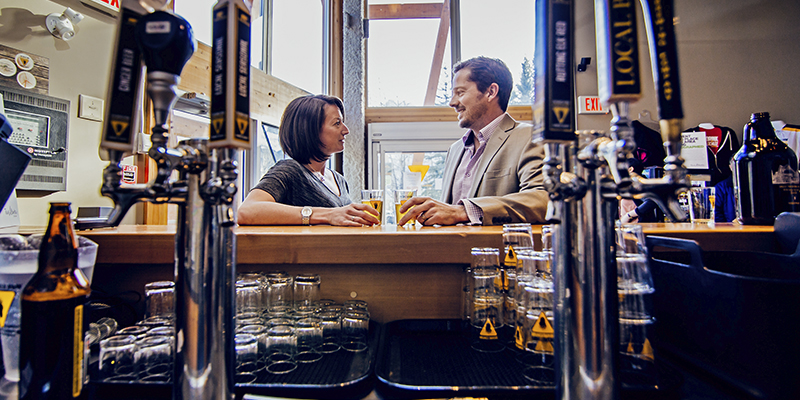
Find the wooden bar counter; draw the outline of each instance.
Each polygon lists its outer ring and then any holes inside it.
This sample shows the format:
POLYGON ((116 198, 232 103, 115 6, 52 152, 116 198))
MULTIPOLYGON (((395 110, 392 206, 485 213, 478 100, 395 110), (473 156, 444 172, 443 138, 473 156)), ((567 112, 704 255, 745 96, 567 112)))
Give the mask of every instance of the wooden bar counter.
MULTIPOLYGON (((322 278, 321 296, 341 302, 349 298, 368 301, 372 318, 381 322, 411 318, 460 318, 461 281, 463 268, 470 263, 472 247, 502 247, 502 227, 465 226, 400 228, 391 225, 378 227, 282 226, 243 226, 235 228, 237 243, 237 272, 284 270, 293 275, 300 273, 318 273, 322 278)), ((142 293, 145 283, 157 280, 172 280, 174 276, 174 226, 139 225, 77 232, 100 244, 92 287, 110 296, 122 296, 127 290, 142 293)), ((687 223, 669 224, 642 224, 646 234, 690 239, 698 241, 704 250, 735 250, 773 251, 776 247, 772 226, 745 226, 719 223, 714 227, 687 223)), ((541 226, 533 225, 535 240, 539 241, 541 226)), ((143 311, 143 300, 134 305, 139 312, 143 311)))

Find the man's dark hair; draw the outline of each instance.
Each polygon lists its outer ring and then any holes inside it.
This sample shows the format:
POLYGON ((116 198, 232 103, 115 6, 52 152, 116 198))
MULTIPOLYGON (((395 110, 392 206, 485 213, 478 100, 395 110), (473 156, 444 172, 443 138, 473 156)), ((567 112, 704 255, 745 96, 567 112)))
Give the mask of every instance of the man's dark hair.
POLYGON ((309 95, 294 99, 287 106, 282 116, 279 131, 280 144, 285 153, 300 164, 308 164, 312 159, 316 161, 325 161, 330 157, 322 151, 322 143, 319 136, 325 121, 325 105, 335 105, 344 115, 344 109, 342 101, 336 97, 324 95, 309 95))
POLYGON ((496 59, 481 56, 458 63, 453 70, 453 76, 462 69, 466 69, 470 71, 469 80, 476 83, 477 88, 483 93, 487 90, 492 83, 497 83, 499 89, 498 98, 500 106, 505 113, 507 108, 513 86, 513 78, 510 71, 503 61, 496 59))

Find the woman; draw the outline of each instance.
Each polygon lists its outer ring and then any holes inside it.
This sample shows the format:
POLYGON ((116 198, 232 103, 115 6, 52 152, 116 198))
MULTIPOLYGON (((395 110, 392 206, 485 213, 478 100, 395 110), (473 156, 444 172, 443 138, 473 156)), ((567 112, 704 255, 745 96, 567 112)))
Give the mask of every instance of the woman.
POLYGON ((343 104, 339 98, 323 95, 310 95, 295 99, 285 108, 279 131, 280 144, 284 151, 291 159, 281 160, 268 171, 261 180, 250 192, 238 211, 238 224, 243 225, 304 225, 321 224, 355 226, 378 224, 377 211, 368 205, 351 203, 347 183, 342 175, 324 167, 331 155, 343 151, 345 138, 349 131, 343 120, 343 104))

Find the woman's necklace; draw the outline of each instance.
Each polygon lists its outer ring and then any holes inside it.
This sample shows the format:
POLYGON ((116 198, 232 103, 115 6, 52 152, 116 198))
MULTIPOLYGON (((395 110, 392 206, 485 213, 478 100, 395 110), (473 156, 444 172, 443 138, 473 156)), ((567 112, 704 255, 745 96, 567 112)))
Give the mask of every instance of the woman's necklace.
MULTIPOLYGON (((313 175, 316 177, 336 195, 340 195, 339 189, 334 180, 332 179, 326 179, 324 173, 309 168, 313 175)), ((332 178, 332 173, 330 177, 332 178)))

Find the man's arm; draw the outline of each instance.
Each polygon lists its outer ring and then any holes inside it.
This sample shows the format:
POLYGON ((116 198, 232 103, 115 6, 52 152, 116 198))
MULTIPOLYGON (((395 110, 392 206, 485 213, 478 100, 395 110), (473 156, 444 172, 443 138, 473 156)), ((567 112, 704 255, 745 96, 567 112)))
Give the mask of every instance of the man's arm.
POLYGON ((485 176, 478 191, 478 197, 468 199, 480 208, 483 214, 482 225, 495 225, 524 222, 533 223, 546 223, 546 213, 549 195, 544 186, 543 164, 544 154, 543 146, 532 143, 528 128, 523 128, 510 137, 496 157, 499 160, 518 160, 516 164, 516 176, 518 180, 518 187, 514 190, 509 186, 511 177, 499 177, 485 176))

